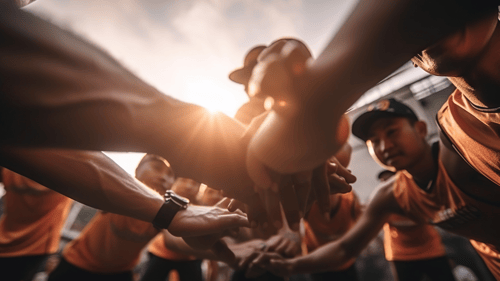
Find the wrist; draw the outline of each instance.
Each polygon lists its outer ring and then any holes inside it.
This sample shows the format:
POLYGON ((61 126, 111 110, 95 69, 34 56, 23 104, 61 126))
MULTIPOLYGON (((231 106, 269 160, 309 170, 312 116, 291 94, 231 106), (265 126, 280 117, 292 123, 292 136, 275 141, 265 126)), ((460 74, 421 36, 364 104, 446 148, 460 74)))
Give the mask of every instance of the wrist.
POLYGON ((189 200, 177 195, 172 191, 168 190, 165 195, 165 200, 160 208, 152 222, 155 227, 159 229, 168 229, 171 223, 178 212, 187 209, 189 202, 189 200))

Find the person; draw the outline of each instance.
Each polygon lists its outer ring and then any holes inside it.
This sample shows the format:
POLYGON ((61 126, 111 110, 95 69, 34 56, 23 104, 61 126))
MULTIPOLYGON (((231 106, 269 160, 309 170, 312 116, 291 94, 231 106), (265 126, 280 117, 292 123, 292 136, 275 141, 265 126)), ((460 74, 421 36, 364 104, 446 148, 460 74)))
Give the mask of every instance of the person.
MULTIPOLYGON (((333 194, 329 196, 333 206, 328 218, 324 217, 315 203, 304 221, 304 228, 305 232, 303 238, 302 254, 306 255, 316 250, 329 242, 337 240, 351 228, 359 217, 361 213, 362 208, 358 198, 354 191, 344 194, 333 194)), ((355 257, 344 264, 332 270, 314 273, 311 276, 313 281, 339 280, 354 281, 359 279, 355 265, 355 257)))
MULTIPOLYGON (((426 123, 420 120, 408 106, 394 99, 389 99, 374 103, 354 121, 352 131, 354 135, 365 141, 372 157, 385 168, 398 171, 395 177, 381 185, 356 224, 342 238, 328 244, 306 256, 285 260, 276 256, 263 258, 256 263, 265 263, 270 260, 268 268, 276 273, 285 274, 310 271, 316 272, 330 269, 340 265, 359 254, 362 250, 379 232, 393 214, 404 215, 419 223, 430 223, 442 226, 448 225, 447 230, 471 237, 469 229, 474 228, 476 236, 481 236, 489 242, 496 241, 493 237, 496 230, 486 226, 496 221, 496 215, 486 214, 478 218, 476 208, 485 208, 482 204, 466 205, 456 217, 451 209, 451 204, 459 204, 455 200, 472 203, 461 197, 456 186, 451 182, 438 157, 439 149, 436 142, 432 147, 426 140, 427 130, 426 123)), ((434 274, 439 274, 439 280, 455 280, 450 270, 440 270, 439 267, 449 266, 446 259, 430 259, 428 265, 434 274)))
POLYGON ((31 280, 47 259, 58 251, 62 228, 73 201, 66 197, 31 180, 4 168, 0 168, 6 193, 3 198, 4 204, 4 210, 0 220, 0 271, 2 275, 2 280, 11 281, 31 280))
MULTIPOLYGON (((301 202, 306 199, 289 193, 272 194, 261 192, 259 197, 266 197, 266 204, 262 204, 246 169, 246 152, 251 136, 241 124, 222 114, 211 115, 203 108, 176 100, 163 94, 128 71, 109 55, 82 39, 49 23, 18 9, 13 1, 0 1, 1 9, 2 42, 10 42, 2 45, 0 75, 2 81, 0 109, 0 120, 3 132, 0 139, 1 164, 38 181, 50 188, 60 188, 60 180, 52 178, 47 172, 53 166, 44 162, 36 165, 20 161, 22 151, 12 152, 9 147, 56 148, 123 151, 137 151, 153 153, 168 159, 179 175, 205 183, 215 188, 224 190, 226 195, 242 201, 248 205, 248 216, 253 225, 265 222, 269 216, 280 221, 279 202, 283 201, 292 224, 297 223, 300 211, 295 202, 301 202)), ((161 207, 159 198, 138 197, 136 204, 141 200, 151 203, 146 210, 130 209, 131 204, 98 198, 74 185, 73 190, 62 190, 77 200, 94 207, 104 203, 109 211, 127 215, 134 213, 136 217, 147 218, 150 222, 161 207)), ((291 177, 294 182, 311 182, 309 170, 304 177, 291 177)), ((81 172, 64 176, 66 181, 80 181, 81 172)), ((328 184, 313 187, 328 193, 328 184)), ((65 158, 76 162, 75 167, 80 165, 79 158, 65 158)), ((280 178, 277 174, 275 193, 279 186, 280 178)), ((131 187, 125 180, 120 185, 131 187)), ((31 1, 15 1, 22 5, 31 1)), ((101 188, 113 188, 101 184, 101 188)))
MULTIPOLYGON (((52 281, 61 280, 133 280, 133 269, 139 260, 141 251, 160 231, 150 223, 116 214, 99 212, 85 228, 77 239, 70 242, 63 250, 61 260, 57 267, 50 273, 48 280, 52 281)), ((146 154, 141 160, 136 169, 136 178, 156 192, 165 193, 174 183, 175 175, 168 162, 159 156, 146 154)))
MULTIPOLYGON (((177 247, 172 249, 166 246, 167 243, 171 244, 163 234, 158 234, 152 240, 147 249, 148 259, 144 267, 142 276, 140 280, 145 281, 161 281, 166 280, 172 270, 176 270, 179 276, 179 280, 188 280, 199 281, 203 280, 201 266, 202 260, 197 258, 196 256, 179 253, 177 247)), ((189 199, 192 204, 202 205, 196 199, 201 184, 191 179, 183 178, 177 178, 171 190, 183 197, 189 199)))
MULTIPOLYGON (((286 224, 274 224, 262 226, 253 229, 241 230, 238 236, 233 239, 225 238, 230 248, 234 253, 236 258, 234 263, 231 264, 234 270, 230 280, 235 281, 258 280, 262 281, 283 280, 283 278, 274 275, 266 271, 255 269, 249 270, 248 266, 255 257, 259 250, 273 251, 277 251, 287 256, 294 256, 300 253, 300 246, 299 223, 293 226, 294 231, 286 224)), ((243 67, 233 70, 229 75, 229 79, 236 83, 244 85, 244 89, 248 96, 248 81, 252 73, 253 68, 257 62, 257 56, 266 46, 258 45, 249 50, 245 56, 243 67)), ((241 106, 235 115, 235 119, 245 125, 249 125, 254 119, 266 113, 265 102, 266 96, 249 96, 249 101, 241 106)))
MULTIPOLYGON (((268 107, 272 105, 274 101, 271 95, 261 92, 256 92, 251 89, 251 82, 254 76, 260 74, 254 70, 258 63, 258 58, 265 50, 268 56, 280 51, 272 46, 293 42, 300 51, 302 60, 308 60, 312 59, 312 55, 307 45, 302 41, 296 38, 290 37, 284 37, 271 42, 268 47, 261 45, 257 45, 251 48, 245 56, 244 62, 243 66, 232 71, 229 75, 229 79, 234 82, 243 85, 245 92, 249 98, 249 101, 240 107, 235 115, 235 119, 247 125, 258 124, 262 122, 269 112, 268 107)), ((333 194, 337 192, 344 193, 348 192, 353 188, 349 185, 357 179, 333 157, 325 163, 311 172, 315 175, 315 181, 313 186, 316 193, 316 198, 312 197, 309 201, 301 202, 300 210, 305 214, 311 206, 313 200, 319 200, 319 206, 325 215, 330 212, 329 193, 320 187, 324 184, 317 180, 322 176, 322 171, 327 174, 327 179, 322 179, 331 185, 333 194)), ((307 187, 308 181, 304 184, 300 184, 297 179, 289 189, 293 189, 298 197, 308 198, 307 187)), ((297 214, 293 214, 286 203, 284 209, 289 222, 293 221, 297 223, 291 225, 292 229, 298 230, 298 219, 297 214), (292 219, 288 217, 296 215, 292 219)), ((259 178, 265 178, 265 174, 261 174, 259 178)), ((283 202, 290 204, 290 200, 287 200, 283 202)), ((277 214, 276 210, 270 214, 277 214)), ((341 149, 346 149, 349 147, 345 146, 341 149)), ((277 92, 281 89, 273 89, 277 92)))
MULTIPOLYGON (((257 133, 253 137, 248 149, 247 163, 249 174, 262 189, 270 188, 272 181, 268 170, 281 173, 289 173, 307 170, 323 162, 336 152, 347 139, 349 126, 342 117, 344 112, 364 93, 419 52, 459 29, 464 31, 464 40, 471 34, 466 27, 486 17, 494 17, 499 3, 495 0, 474 1, 470 0, 458 1, 449 0, 437 1, 426 0, 422 1, 413 0, 395 3, 391 1, 363 1, 358 3, 346 21, 316 59, 303 62, 300 47, 293 42, 277 44, 268 50, 273 54, 268 55, 265 49, 258 58, 259 63, 254 70, 254 77, 250 82, 251 92, 261 92, 281 101, 277 102, 257 133)), ((474 47, 481 49, 485 42, 472 40, 474 47)))
MULTIPOLYGON (((384 251, 386 260, 389 262, 395 280, 422 280, 426 275, 429 280, 440 280, 441 275, 448 276, 453 272, 439 233, 432 225, 424 224, 418 224, 404 216, 393 214, 383 226, 384 236, 384 251), (435 263, 440 263, 439 267, 434 266, 435 263), (441 271, 449 271, 446 273, 441 273, 441 271)), ((378 175, 379 182, 384 182, 390 179, 395 173, 388 170, 383 170, 378 175)), ((375 189, 374 193, 378 192, 375 189)))

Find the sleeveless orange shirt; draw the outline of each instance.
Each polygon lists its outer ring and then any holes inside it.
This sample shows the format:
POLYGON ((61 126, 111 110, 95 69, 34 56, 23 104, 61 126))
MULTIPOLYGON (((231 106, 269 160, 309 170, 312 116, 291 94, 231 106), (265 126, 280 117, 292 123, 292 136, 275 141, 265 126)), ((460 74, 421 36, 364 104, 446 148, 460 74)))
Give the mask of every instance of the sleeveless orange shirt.
POLYGON ((63 226, 69 210, 71 206, 72 200, 31 180, 4 168, 2 171, 3 180, 6 191, 4 198, 4 213, 0 219, 0 257, 13 257, 31 255, 51 254, 58 251, 60 239, 60 233, 63 226))
POLYGON ((85 270, 96 273, 117 273, 132 270, 138 262, 140 258, 140 254, 143 249, 159 232, 151 223, 115 214, 99 212, 85 228, 78 238, 69 243, 65 248, 63 252, 63 257, 70 263, 85 270))
POLYGON ((435 228, 431 225, 421 223, 417 223, 403 216, 394 214, 390 217, 389 222, 384 225, 384 246, 385 256, 388 261, 411 261, 435 258, 444 256, 446 253, 439 234, 435 228))
POLYGON ((401 208, 405 211, 406 215, 417 222, 428 223, 435 225, 454 233, 461 235, 470 239, 472 244, 481 256, 492 273, 500 281, 500 256, 497 249, 500 242, 500 224, 498 224, 498 219, 500 215, 500 207, 484 203, 476 200, 463 193, 450 179, 441 161, 438 161, 438 172, 435 184, 428 193, 418 187, 409 173, 405 171, 398 172, 396 175, 396 181, 393 187, 394 196, 401 208))
POLYGON ((455 90, 442 107, 438 113, 437 118, 440 125, 445 133, 468 163, 487 178, 498 185, 500 185, 500 112, 483 112, 475 109, 460 91, 455 90))
POLYGON ((165 245, 163 235, 159 234, 160 235, 157 235, 149 246, 148 249, 149 252, 161 258, 174 261, 187 261, 196 260, 196 257, 192 256, 190 256, 178 253, 168 249, 165 245))
MULTIPOLYGON (((330 195, 333 196, 339 196, 337 204, 332 210, 329 222, 326 220, 320 210, 316 203, 314 203, 307 217, 304 221, 305 231, 302 244, 303 244, 303 252, 306 254, 325 244, 338 239, 344 235, 355 223, 361 208, 358 198, 353 191, 345 194, 330 195)), ((353 258, 337 269, 337 271, 345 270, 354 264, 356 258, 353 258)))

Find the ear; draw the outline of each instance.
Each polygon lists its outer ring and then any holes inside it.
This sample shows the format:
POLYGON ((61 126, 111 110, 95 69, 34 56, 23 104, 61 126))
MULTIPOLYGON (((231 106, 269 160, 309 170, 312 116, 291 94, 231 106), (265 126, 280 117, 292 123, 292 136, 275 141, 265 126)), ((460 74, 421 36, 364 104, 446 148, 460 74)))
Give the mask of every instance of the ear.
POLYGON ((427 129, 427 124, 423 121, 416 121, 414 125, 415 128, 417 132, 422 138, 426 138, 428 132, 427 129))

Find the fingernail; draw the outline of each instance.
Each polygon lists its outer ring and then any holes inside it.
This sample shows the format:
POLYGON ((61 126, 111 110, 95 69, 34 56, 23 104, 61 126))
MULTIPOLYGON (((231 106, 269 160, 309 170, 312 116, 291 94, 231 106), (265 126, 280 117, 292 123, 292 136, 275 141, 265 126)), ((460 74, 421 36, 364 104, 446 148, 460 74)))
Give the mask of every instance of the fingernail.
POLYGON ((281 221, 275 221, 274 223, 274 227, 278 229, 281 229, 282 228, 282 224, 281 221))
POLYGON ((330 216, 329 212, 325 212, 324 214, 324 218, 328 221, 330 221, 330 216))
POLYGON ((251 221, 250 225, 252 229, 253 228, 256 228, 258 225, 259 224, 255 221, 251 221))

